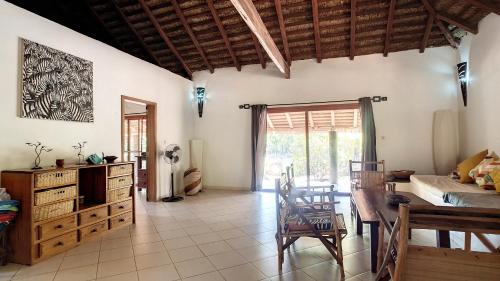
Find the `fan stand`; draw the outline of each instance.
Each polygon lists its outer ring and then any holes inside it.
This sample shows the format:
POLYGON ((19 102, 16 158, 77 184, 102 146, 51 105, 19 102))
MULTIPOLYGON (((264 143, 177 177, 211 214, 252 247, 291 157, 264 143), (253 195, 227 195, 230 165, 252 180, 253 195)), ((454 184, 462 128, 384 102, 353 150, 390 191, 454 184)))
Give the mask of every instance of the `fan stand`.
POLYGON ((173 165, 171 165, 171 177, 170 194, 172 196, 168 197, 165 197, 161 199, 164 202, 175 202, 182 201, 184 198, 181 196, 175 196, 174 191, 174 180, 173 165))

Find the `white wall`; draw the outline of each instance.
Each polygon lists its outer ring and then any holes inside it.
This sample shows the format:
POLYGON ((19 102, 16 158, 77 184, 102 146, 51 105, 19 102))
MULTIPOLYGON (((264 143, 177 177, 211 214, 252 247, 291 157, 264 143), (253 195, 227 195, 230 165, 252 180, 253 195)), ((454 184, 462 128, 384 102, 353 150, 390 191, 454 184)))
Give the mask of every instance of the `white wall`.
POLYGON ((195 121, 195 135, 205 141, 204 164, 204 182, 205 186, 241 189, 248 189, 250 184, 250 111, 237 109, 239 104, 248 103, 281 103, 322 101, 359 98, 365 96, 381 95, 389 98, 388 102, 374 104, 379 159, 386 159, 387 169, 415 169, 419 173, 433 173, 432 148, 432 129, 433 111, 440 109, 456 109, 456 98, 457 88, 455 76, 456 51, 448 47, 427 49, 423 55, 415 51, 392 53, 386 59, 381 55, 375 55, 356 57, 354 61, 344 58, 323 60, 320 65, 313 60, 293 62, 291 70, 292 76, 290 80, 283 79, 274 66, 269 64, 267 70, 262 70, 259 65, 245 66, 240 73, 233 68, 217 69, 215 73, 199 72, 194 74, 195 86, 206 85, 208 99, 202 118, 195 121))
MULTIPOLYGON (((87 140, 86 154, 103 152, 108 155, 120 155, 120 95, 127 95, 158 103, 158 145, 163 147, 163 142, 181 144, 186 150, 183 167, 188 164, 188 142, 193 132, 193 113, 190 95, 192 82, 168 71, 138 59, 111 47, 6 2, 0 1, 0 130, 0 170, 31 167, 34 153, 23 143, 39 141, 55 150, 43 155, 42 165, 53 165, 56 158, 64 158, 69 162, 76 161, 76 153, 71 147, 80 141, 87 140), (93 62, 94 80, 94 123, 83 123, 28 119, 20 118, 18 113, 19 49, 20 45, 19 38, 25 38, 77 56, 93 62)), ((167 167, 160 161, 158 186, 160 195, 167 195, 168 179, 167 167)))
POLYGON ((500 153, 500 132, 498 124, 498 112, 500 104, 500 96, 499 92, 500 86, 500 36, 499 32, 500 26, 500 17, 496 15, 492 14, 481 20, 479 27, 479 33, 476 35, 470 35, 465 38, 460 47, 460 61, 469 61, 468 105, 464 108, 460 93, 458 98, 460 121, 461 158, 465 158, 479 151, 487 148, 500 153))

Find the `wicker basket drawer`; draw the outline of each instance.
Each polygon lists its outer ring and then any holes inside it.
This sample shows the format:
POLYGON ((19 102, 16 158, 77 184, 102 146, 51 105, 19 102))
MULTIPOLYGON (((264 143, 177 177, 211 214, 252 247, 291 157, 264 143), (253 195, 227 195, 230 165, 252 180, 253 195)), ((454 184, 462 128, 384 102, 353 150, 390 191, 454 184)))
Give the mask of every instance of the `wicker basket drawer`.
POLYGON ((50 238, 58 235, 71 229, 76 228, 77 224, 76 214, 62 219, 42 224, 38 226, 38 239, 42 240, 50 238))
POLYGON ((132 208, 133 204, 131 199, 129 200, 120 202, 112 204, 109 207, 110 215, 112 216, 126 211, 130 211, 132 208))
POLYGON ((108 207, 104 206, 99 208, 79 213, 79 225, 83 225, 98 221, 106 218, 107 216, 107 208, 108 207))
POLYGON ((65 201, 44 206, 36 207, 33 210, 33 220, 36 222, 60 216, 67 214, 72 213, 74 208, 74 200, 67 200, 69 201, 65 201))
POLYGON ((42 258, 50 256, 67 250, 73 247, 77 242, 77 234, 76 230, 74 231, 57 237, 46 241, 39 244, 40 256, 42 258))
POLYGON ((133 165, 131 164, 121 164, 123 165, 118 165, 110 166, 109 169, 109 176, 116 176, 120 175, 131 174, 133 171, 133 165))
POLYGON ((108 189, 114 189, 126 186, 130 186, 133 184, 133 180, 132 175, 126 175, 128 176, 123 176, 109 179, 108 182, 108 189))
POLYGON ((102 233, 108 230, 108 221, 106 220, 86 227, 84 227, 79 230, 80 240, 83 241, 91 239, 94 237, 98 236, 102 233))
POLYGON ((125 199, 131 196, 131 187, 127 187, 123 188, 119 188, 111 190, 108 191, 108 195, 107 198, 108 202, 114 202, 116 201, 125 199))
POLYGON ((77 179, 77 171, 73 169, 68 170, 64 170, 35 174, 35 188, 43 188, 61 186, 66 185, 75 184, 77 179))
POLYGON ((35 192, 34 196, 35 198, 35 206, 36 206, 49 203, 56 201, 67 199, 75 198, 76 196, 77 191, 76 190, 76 186, 69 186, 67 187, 60 188, 45 190, 43 191, 35 192))
POLYGON ((112 229, 117 228, 121 226, 130 224, 132 221, 132 212, 128 212, 121 215, 119 215, 110 219, 110 229, 112 229))

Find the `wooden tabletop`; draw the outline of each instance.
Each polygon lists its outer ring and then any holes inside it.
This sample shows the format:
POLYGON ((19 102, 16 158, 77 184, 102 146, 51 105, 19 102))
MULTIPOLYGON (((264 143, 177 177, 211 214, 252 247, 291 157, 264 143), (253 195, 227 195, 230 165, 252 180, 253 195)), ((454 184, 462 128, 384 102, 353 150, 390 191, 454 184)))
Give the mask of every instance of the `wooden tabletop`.
MULTIPOLYGON (((385 200, 385 195, 391 192, 369 189, 359 189, 352 192, 353 197, 360 217, 363 223, 368 223, 379 222, 379 218, 376 212, 377 210, 383 215, 385 219, 391 222, 394 222, 398 216, 398 206, 392 206, 387 204, 385 200)), ((434 205, 411 193, 405 192, 396 192, 396 193, 410 198, 410 205, 425 205, 432 206, 434 205)))

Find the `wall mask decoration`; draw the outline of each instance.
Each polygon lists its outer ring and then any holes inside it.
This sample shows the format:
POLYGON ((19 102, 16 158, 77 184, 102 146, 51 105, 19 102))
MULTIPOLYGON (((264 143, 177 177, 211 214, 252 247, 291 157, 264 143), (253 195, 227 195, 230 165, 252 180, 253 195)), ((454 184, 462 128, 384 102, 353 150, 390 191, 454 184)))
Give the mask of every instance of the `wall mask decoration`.
POLYGON ((23 48, 21 117, 28 118, 86 122, 93 122, 93 63, 77 57, 25 39, 22 39, 23 48))
POLYGON ((467 67, 467 62, 464 62, 457 64, 458 75, 463 101, 465 108, 467 105, 467 86, 468 82, 467 67))
POLYGON ((203 113, 203 109, 204 103, 206 99, 206 95, 205 88, 203 87, 197 87, 196 90, 196 97, 198 108, 198 114, 201 119, 203 113))

